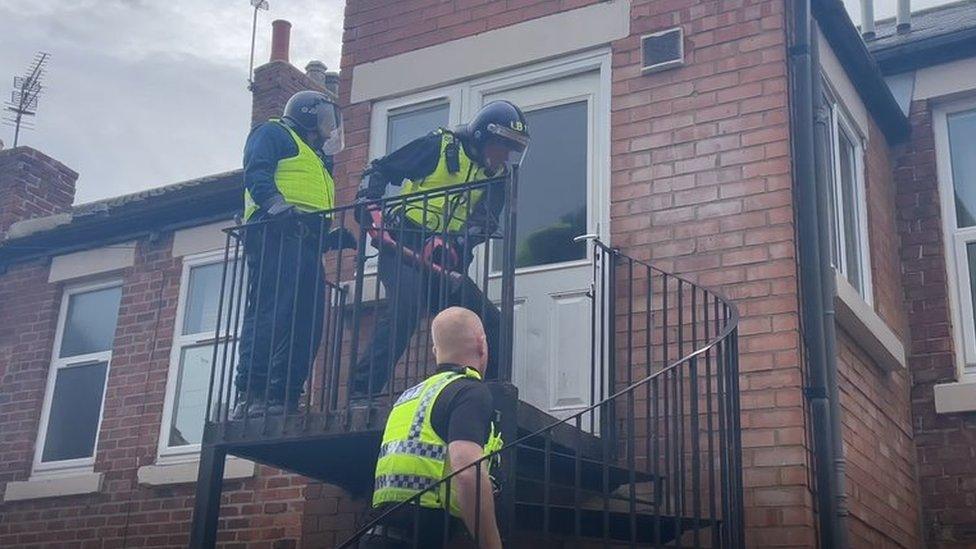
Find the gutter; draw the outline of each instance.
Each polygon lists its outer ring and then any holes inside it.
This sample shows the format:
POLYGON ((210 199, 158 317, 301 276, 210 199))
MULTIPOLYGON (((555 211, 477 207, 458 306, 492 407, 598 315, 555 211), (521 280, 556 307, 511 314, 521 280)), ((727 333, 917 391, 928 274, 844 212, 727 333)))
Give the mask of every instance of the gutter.
MULTIPOLYGON (((17 263, 123 242, 181 228, 185 228, 222 220, 230 220, 240 208, 241 185, 234 175, 196 188, 183 189, 131 203, 105 208, 76 207, 71 214, 61 214, 51 227, 0 242, 0 272, 17 263), (65 223, 63 217, 71 218, 65 223)), ((39 217, 34 223, 42 221, 39 217)))
POLYGON ((954 32, 904 43, 887 46, 869 47, 883 74, 888 75, 901 73, 920 68, 931 66, 969 57, 976 55, 976 26, 954 32))
POLYGON ((836 334, 827 328, 833 319, 832 297, 827 294, 833 291, 832 280, 825 280, 824 272, 829 268, 829 232, 825 232, 827 193, 821 191, 826 182, 817 145, 823 141, 816 136, 814 104, 820 104, 820 68, 810 0, 799 0, 788 3, 791 28, 789 55, 791 110, 791 138, 796 198, 795 203, 809 206, 795 208, 799 262, 801 309, 801 331, 804 343, 807 372, 807 386, 804 391, 810 407, 815 465, 815 489, 820 547, 844 549, 848 546, 845 518, 846 513, 843 480, 838 478, 837 455, 842 455, 843 447, 838 445, 839 403, 831 397, 836 386, 836 360, 829 355, 836 350, 836 334))

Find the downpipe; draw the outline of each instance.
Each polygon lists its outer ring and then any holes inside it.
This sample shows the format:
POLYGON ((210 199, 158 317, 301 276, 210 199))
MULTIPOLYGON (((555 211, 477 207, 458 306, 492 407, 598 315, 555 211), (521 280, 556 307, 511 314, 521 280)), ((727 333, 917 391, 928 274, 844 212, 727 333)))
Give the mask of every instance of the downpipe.
POLYGON ((825 174, 817 146, 814 105, 820 103, 819 63, 813 29, 810 0, 799 0, 788 3, 792 25, 789 58, 791 101, 791 137, 796 197, 795 203, 806 205, 796 209, 797 243, 799 258, 802 333, 807 367, 807 386, 804 391, 810 406, 814 450, 819 539, 821 547, 845 549, 847 545, 846 532, 839 504, 843 499, 843 482, 838 483, 835 457, 842 447, 834 448, 840 434, 834 432, 840 418, 831 395, 836 391, 835 361, 830 355, 835 349, 833 325, 833 279, 825 280, 825 274, 829 269, 829 232, 825 233, 827 193, 820 190, 826 186, 825 174))

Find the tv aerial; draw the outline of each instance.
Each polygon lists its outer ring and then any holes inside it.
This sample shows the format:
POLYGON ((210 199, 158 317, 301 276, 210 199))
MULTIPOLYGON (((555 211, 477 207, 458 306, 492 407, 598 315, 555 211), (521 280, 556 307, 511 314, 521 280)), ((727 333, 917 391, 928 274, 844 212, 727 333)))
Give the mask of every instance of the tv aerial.
POLYGON ((254 57, 257 21, 257 19, 259 10, 269 10, 269 4, 268 0, 250 0, 250 4, 254 9, 253 16, 249 66, 248 77, 248 90, 253 90, 253 77, 254 57))
POLYGON ((21 129, 33 129, 32 118, 36 115, 39 97, 44 89, 42 81, 50 54, 45 52, 37 52, 25 73, 21 76, 15 76, 13 80, 13 89, 9 100, 6 104, 3 120, 4 124, 15 127, 13 147, 17 147, 21 129))

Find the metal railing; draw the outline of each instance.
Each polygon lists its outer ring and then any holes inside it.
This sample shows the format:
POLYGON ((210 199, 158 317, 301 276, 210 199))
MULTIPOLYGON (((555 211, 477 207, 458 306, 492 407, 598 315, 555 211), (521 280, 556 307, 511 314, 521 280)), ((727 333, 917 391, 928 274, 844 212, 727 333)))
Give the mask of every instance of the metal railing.
POLYGON ((352 547, 366 536, 391 536, 405 546, 424 547, 446 543, 459 529, 475 540, 488 540, 490 525, 479 519, 463 528, 447 512, 420 508, 422 494, 443 492, 448 501, 462 476, 475 472, 475 517, 481 517, 481 494, 490 492, 493 486, 481 486, 485 467, 504 480, 496 508, 498 524, 507 544, 517 535, 520 543, 569 543, 573 546, 744 547, 744 533, 737 340, 739 316, 734 304, 684 278, 657 269, 594 240, 591 328, 591 380, 598 400, 578 413, 514 440, 495 453, 454 472, 404 502, 374 510, 368 522, 339 547, 352 547), (556 436, 558 429, 572 428, 574 444, 556 436), (597 452, 583 452, 591 436, 596 440, 597 452), (496 471, 490 464, 499 457, 501 465, 496 471), (432 524, 429 514, 436 513, 438 521, 432 524))
MULTIPOLYGON (((226 230, 223 280, 220 290, 207 405, 207 422, 215 425, 243 424, 236 432, 268 437, 274 434, 299 434, 325 428, 336 417, 348 420, 354 407, 390 407, 398 393, 426 378, 436 367, 429 342, 429 322, 437 311, 451 305, 464 305, 480 314, 489 330, 489 345, 494 356, 511 356, 515 239, 502 237, 515 233, 517 170, 509 176, 422 193, 357 203, 325 211, 256 219, 226 230), (503 253, 489 254, 488 247, 500 247, 503 253)), ((509 361, 490 365, 488 379, 511 380, 509 361)))

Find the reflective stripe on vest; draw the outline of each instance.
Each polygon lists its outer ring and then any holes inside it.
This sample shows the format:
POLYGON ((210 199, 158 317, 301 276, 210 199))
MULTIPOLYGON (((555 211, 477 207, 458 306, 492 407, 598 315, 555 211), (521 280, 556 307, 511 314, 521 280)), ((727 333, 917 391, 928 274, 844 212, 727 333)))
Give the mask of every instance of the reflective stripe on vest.
MULTIPOLYGON (((332 209, 334 205, 334 181, 315 152, 288 126, 275 119, 271 121, 286 129, 297 146, 298 152, 295 156, 279 160, 275 171, 274 178, 277 189, 288 203, 305 212, 314 212, 332 209)), ((260 208, 245 187, 244 196, 244 218, 246 222, 260 208)))
MULTIPOLYGON (((415 223, 436 232, 444 230, 444 222, 447 221, 447 232, 461 232, 468 215, 482 197, 483 190, 474 190, 454 196, 436 196, 405 202, 405 216, 415 223)), ((452 133, 442 129, 437 131, 441 134, 440 155, 435 171, 421 180, 407 180, 399 196, 404 196, 428 191, 443 190, 450 187, 483 180, 489 178, 482 169, 466 155, 463 146, 457 142, 459 171, 452 173, 448 170, 447 149, 457 139, 452 133)))
MULTIPOLYGON (((438 396, 451 382, 467 377, 480 380, 480 376, 474 370, 468 369, 464 375, 451 371, 433 375, 425 381, 407 390, 399 397, 388 418, 377 463, 373 499, 373 507, 386 503, 398 503, 407 500, 443 479, 450 471, 446 442, 434 431, 431 421, 431 411, 438 396)), ((447 488, 446 483, 438 489, 420 495, 420 505, 427 508, 444 509, 447 498, 447 488)), ((485 446, 486 455, 501 448, 502 442, 492 425, 489 441, 485 446)), ((460 511, 452 495, 449 509, 452 515, 460 516, 460 511)))

